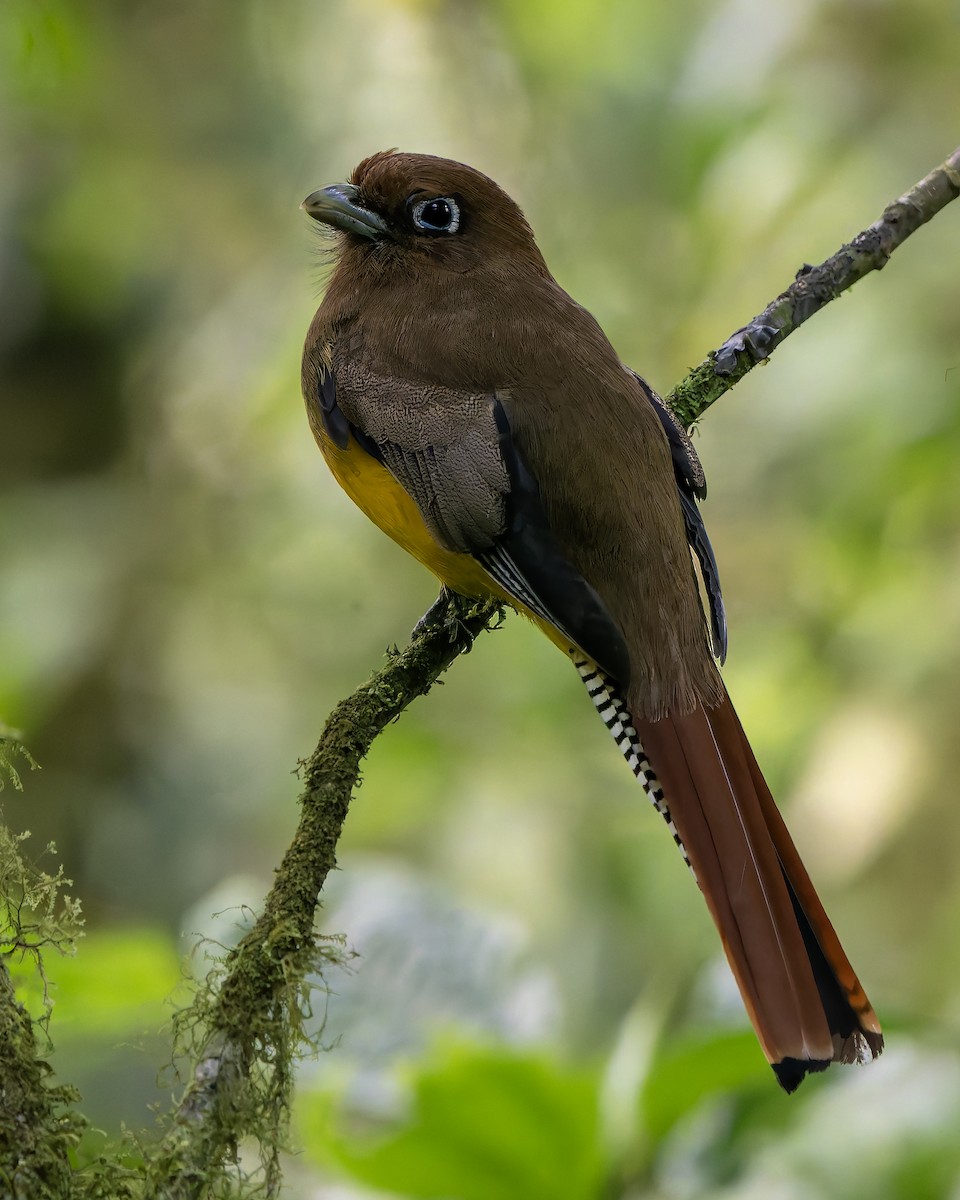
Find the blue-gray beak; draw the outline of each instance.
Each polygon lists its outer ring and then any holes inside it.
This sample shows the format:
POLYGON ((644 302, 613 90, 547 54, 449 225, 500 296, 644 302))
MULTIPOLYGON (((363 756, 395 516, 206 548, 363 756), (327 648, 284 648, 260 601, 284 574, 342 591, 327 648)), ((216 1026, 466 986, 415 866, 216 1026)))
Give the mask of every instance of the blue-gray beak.
POLYGON ((299 206, 313 219, 341 230, 371 239, 390 236, 388 226, 381 216, 357 204, 358 189, 353 185, 342 183, 329 186, 311 193, 299 206))

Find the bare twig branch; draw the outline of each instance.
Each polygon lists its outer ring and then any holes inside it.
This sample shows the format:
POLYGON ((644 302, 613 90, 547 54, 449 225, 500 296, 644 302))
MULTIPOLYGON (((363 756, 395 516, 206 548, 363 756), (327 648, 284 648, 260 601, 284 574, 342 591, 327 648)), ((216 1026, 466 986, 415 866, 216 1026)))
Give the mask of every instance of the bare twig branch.
POLYGON ((666 398, 684 425, 691 426, 713 403, 759 363, 767 360, 775 348, 804 322, 870 272, 883 268, 897 246, 960 194, 960 146, 946 160, 900 198, 888 205, 879 219, 818 266, 803 265, 792 284, 751 321, 728 338, 683 380, 666 398))

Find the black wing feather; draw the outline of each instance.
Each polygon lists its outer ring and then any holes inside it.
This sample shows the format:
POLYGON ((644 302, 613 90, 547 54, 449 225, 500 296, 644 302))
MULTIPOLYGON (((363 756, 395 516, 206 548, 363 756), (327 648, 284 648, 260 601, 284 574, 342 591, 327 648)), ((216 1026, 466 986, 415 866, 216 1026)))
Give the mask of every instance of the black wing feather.
POLYGON ((554 625, 624 687, 630 682, 629 654, 623 636, 597 592, 567 560, 549 528, 536 481, 519 454, 511 435, 508 418, 499 400, 495 398, 494 411, 502 456, 510 479, 506 527, 490 550, 475 552, 475 556, 504 589, 554 625))
POLYGON ((720 587, 718 570, 714 554, 695 500, 682 489, 677 488, 684 517, 688 541, 699 562, 707 593, 710 611, 713 652, 721 664, 725 661, 727 650, 727 625, 724 605, 720 587))
POLYGON ((639 382, 660 420, 669 443, 677 487, 683 513, 688 542, 699 563, 709 603, 711 629, 714 655, 723 663, 727 655, 728 631, 716 559, 697 504, 707 493, 706 481, 702 466, 684 427, 663 399, 635 372, 631 372, 639 382))
POLYGON ((707 489, 705 475, 688 433, 667 403, 635 372, 630 372, 639 383, 658 416, 668 439, 678 487, 699 500, 706 499, 707 489))
POLYGON ((317 394, 323 427, 330 440, 341 450, 345 450, 350 442, 351 426, 337 404, 335 378, 332 371, 322 370, 318 375, 317 394))
POLYGON ((319 373, 317 393, 324 430, 335 445, 343 451, 347 448, 351 436, 359 443, 366 452, 380 462, 384 463, 384 455, 376 442, 348 420, 337 402, 335 377, 333 371, 325 370, 319 373))

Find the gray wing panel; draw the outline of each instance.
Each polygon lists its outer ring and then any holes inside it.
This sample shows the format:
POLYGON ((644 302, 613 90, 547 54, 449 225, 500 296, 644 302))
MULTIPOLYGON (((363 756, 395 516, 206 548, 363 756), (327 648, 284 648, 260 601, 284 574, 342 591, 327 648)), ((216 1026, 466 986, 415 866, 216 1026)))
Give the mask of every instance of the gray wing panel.
POLYGON ((347 420, 376 444, 381 460, 415 501, 431 533, 448 550, 467 553, 488 549, 505 527, 510 479, 500 451, 493 396, 466 392, 380 375, 357 363, 336 363, 337 402, 347 420))

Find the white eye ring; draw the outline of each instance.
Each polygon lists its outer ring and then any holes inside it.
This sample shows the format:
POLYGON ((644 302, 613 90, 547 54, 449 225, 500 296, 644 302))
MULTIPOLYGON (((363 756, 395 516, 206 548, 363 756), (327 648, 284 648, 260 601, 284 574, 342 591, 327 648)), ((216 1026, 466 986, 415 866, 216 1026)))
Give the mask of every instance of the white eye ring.
POLYGON ((433 197, 421 200, 414 204, 412 210, 412 218, 415 225, 424 232, 436 234, 453 234, 458 231, 460 224, 460 210, 456 201, 451 197, 433 197), (424 219, 424 214, 429 207, 436 204, 442 204, 446 206, 449 212, 449 219, 445 225, 439 225, 424 219))

